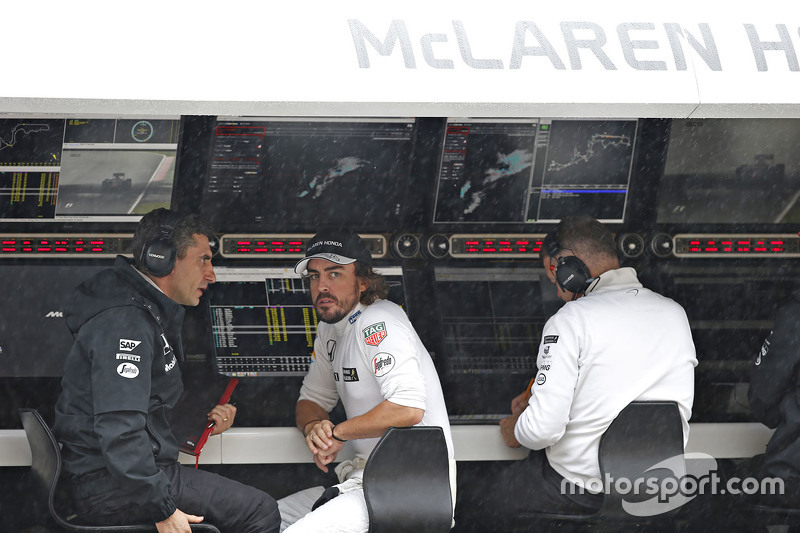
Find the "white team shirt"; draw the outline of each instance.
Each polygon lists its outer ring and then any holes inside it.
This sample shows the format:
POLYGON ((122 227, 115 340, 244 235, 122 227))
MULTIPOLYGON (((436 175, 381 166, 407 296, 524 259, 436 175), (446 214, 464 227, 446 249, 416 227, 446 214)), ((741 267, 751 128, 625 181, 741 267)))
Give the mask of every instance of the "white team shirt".
POLYGON ((533 449, 545 448, 550 465, 563 477, 585 488, 590 478, 600 478, 598 455, 600 437, 620 411, 631 401, 664 400, 677 402, 683 423, 685 445, 688 434, 694 391, 694 368, 697 362, 689 325, 684 309, 674 301, 645 288, 639 282, 634 269, 626 267, 605 272, 584 296, 563 306, 545 325, 537 359, 537 374, 529 405, 517 421, 514 435, 523 446, 533 449))
MULTIPOLYGON (((349 315, 335 324, 319 323, 314 346, 315 356, 301 388, 299 400, 311 400, 330 413, 340 398, 349 419, 364 414, 385 400, 400 405, 425 410, 420 426, 441 426, 444 432, 450 459, 454 457, 450 427, 440 382, 433 362, 403 310, 388 300, 379 300, 368 306, 359 303, 349 315)), ((357 456, 366 459, 379 438, 351 440, 357 456)))

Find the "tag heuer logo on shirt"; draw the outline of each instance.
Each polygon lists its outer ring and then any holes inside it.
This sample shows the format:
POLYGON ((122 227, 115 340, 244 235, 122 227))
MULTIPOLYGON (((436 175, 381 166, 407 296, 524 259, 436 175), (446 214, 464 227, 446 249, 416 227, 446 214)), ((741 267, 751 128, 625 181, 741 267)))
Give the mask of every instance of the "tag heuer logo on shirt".
POLYGON ((374 346, 378 346, 383 339, 387 336, 386 328, 384 322, 378 322, 380 323, 373 324, 362 330, 363 332, 366 344, 374 346))

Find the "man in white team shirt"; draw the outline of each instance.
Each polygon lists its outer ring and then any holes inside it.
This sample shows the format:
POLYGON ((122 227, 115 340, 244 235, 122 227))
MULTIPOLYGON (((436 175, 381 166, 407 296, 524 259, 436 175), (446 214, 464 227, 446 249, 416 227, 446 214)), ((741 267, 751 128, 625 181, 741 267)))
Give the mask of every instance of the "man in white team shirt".
POLYGON ((296 422, 318 467, 326 473, 347 440, 351 442, 357 458, 339 464, 336 469, 339 484, 326 490, 321 487, 313 487, 279 500, 283 529, 292 532, 368 532, 369 522, 361 479, 366 460, 376 443, 388 428, 418 425, 443 427, 451 463, 451 487, 455 487, 452 439, 440 382, 431 358, 402 309, 386 299, 386 280, 373 270, 371 256, 364 242, 354 233, 343 231, 320 231, 307 245, 306 257, 296 264, 295 271, 308 276, 312 298, 319 320, 314 349, 315 359, 304 379, 296 407, 296 422), (329 418, 329 413, 341 398, 347 419, 335 425, 329 418))
POLYGON ((684 309, 677 303, 642 286, 634 269, 620 266, 612 233, 595 219, 585 216, 571 216, 563 219, 546 238, 543 248, 543 266, 565 304, 544 326, 537 361, 538 368, 531 388, 512 400, 512 415, 499 423, 506 445, 513 447, 523 446, 532 450, 525 460, 505 465, 490 475, 482 491, 484 511, 497 508, 501 518, 486 512, 489 523, 499 531, 512 526, 514 517, 526 512, 546 512, 591 513, 601 505, 602 495, 590 480, 600 478, 598 455, 600 437, 623 408, 633 401, 662 400, 677 402, 683 424, 685 444, 694 396, 694 368, 697 362, 689 325, 684 309), (515 495, 512 500, 502 500, 509 492, 515 495))

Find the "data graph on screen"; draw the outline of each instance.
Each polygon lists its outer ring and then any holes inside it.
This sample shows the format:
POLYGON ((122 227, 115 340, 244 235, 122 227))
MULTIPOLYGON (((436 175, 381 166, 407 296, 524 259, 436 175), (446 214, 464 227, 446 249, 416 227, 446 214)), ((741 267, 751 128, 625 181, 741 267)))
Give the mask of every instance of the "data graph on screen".
POLYGON ((520 223, 553 222, 568 214, 588 214, 604 222, 621 222, 624 218, 638 125, 636 120, 452 119, 447 121, 439 171, 434 223, 520 223))

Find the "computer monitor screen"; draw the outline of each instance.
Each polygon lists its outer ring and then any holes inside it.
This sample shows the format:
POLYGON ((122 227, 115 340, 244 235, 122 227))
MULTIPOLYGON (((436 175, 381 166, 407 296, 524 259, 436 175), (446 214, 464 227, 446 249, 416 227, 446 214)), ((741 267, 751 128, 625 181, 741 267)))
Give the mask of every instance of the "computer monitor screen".
POLYGON ((170 207, 180 122, 178 118, 157 118, 3 117, 0 122, 0 222, 137 222, 143 214, 157 207, 170 207))
POLYGON ((448 118, 446 126, 440 164, 433 222, 450 224, 467 223, 530 223, 555 222, 569 214, 588 214, 604 222, 622 222, 624 218, 638 125, 637 120, 465 119, 448 118))
POLYGON ((72 337, 64 320, 64 309, 74 288, 86 279, 107 267, 96 265, 59 265, 51 264, 29 265, 12 264, 2 266, 3 274, 0 278, 0 289, 4 296, 0 301, 0 377, 49 377, 62 375, 64 361, 72 343, 72 337))
POLYGON ((355 228, 396 227, 401 223, 410 175, 415 126, 414 119, 310 119, 253 118, 241 119, 219 117, 214 128, 207 179, 202 191, 201 212, 219 231, 266 231, 285 230, 314 232, 320 225, 347 225, 355 228))
POLYGON ((800 222, 800 150, 800 119, 738 119, 689 119, 673 120, 670 130, 664 174, 659 184, 657 212, 657 222, 664 224, 795 224, 800 222))
POLYGON ((442 327, 441 337, 444 368, 444 386, 449 413, 454 420, 469 420, 478 417, 496 418, 508 414, 511 398, 522 391, 528 379, 536 375, 538 350, 545 322, 563 304, 542 268, 529 267, 484 269, 478 268, 436 267, 435 272, 436 294, 442 327))
MULTIPOLYGON (((312 303, 307 282, 289 268, 220 267, 215 269, 217 281, 211 286, 205 298, 207 302, 203 311, 189 311, 185 331, 194 331, 194 334, 184 335, 187 360, 213 359, 220 373, 242 378, 255 377, 302 376, 306 374, 312 353, 318 319, 312 303)), ((397 267, 375 268, 386 277, 389 284, 389 299, 402 306, 405 302, 401 269, 397 267)))

